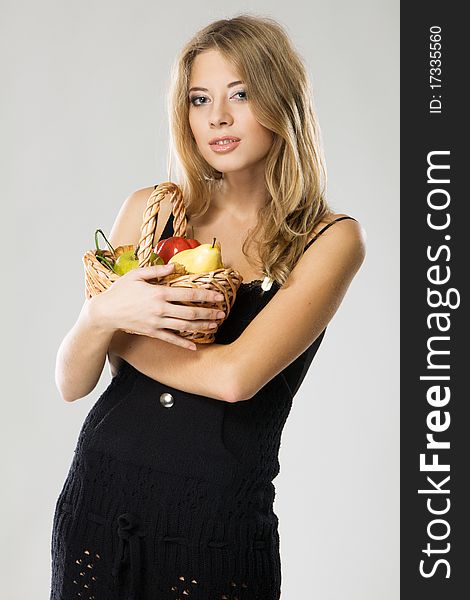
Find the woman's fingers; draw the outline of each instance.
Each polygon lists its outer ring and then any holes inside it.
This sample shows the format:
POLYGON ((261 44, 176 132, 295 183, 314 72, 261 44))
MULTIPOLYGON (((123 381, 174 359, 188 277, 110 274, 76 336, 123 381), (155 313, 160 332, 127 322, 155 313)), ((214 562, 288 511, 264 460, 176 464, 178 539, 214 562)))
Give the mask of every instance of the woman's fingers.
POLYGON ((164 327, 178 331, 198 331, 215 329, 218 325, 214 321, 206 320, 191 320, 187 321, 182 319, 176 318, 164 318, 164 327))
POLYGON ((225 297, 222 293, 199 287, 188 288, 174 285, 175 286, 160 286, 163 296, 167 301, 211 303, 211 304, 224 301, 225 297))
POLYGON ((216 308, 207 308, 177 304, 170 302, 166 302, 164 309, 164 313, 162 316, 167 317, 171 317, 187 321, 200 320, 214 320, 223 318, 226 314, 222 311, 216 308))
POLYGON ((169 343, 182 347, 186 349, 197 350, 197 344, 180 336, 164 329, 158 329, 158 338, 169 343))

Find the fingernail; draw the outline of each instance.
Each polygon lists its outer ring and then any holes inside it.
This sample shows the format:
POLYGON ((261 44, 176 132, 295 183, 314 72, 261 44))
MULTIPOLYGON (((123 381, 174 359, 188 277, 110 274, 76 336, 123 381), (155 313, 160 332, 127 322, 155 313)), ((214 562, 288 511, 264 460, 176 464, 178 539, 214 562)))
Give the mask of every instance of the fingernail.
POLYGON ((217 294, 216 296, 216 300, 220 300, 219 301, 224 299, 224 296, 221 294, 217 294))
POLYGON ((217 312, 217 318, 223 318, 225 315, 226 314, 222 311, 218 311, 220 312, 217 312))

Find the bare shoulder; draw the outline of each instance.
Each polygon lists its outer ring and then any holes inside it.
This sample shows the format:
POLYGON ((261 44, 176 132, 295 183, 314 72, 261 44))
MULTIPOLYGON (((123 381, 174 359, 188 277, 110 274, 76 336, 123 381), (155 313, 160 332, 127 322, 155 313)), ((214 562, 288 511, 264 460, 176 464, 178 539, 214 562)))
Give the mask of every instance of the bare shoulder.
POLYGON ((322 231, 314 241, 304 253, 292 271, 289 278, 293 290, 305 289, 304 281, 309 280, 315 285, 314 281, 320 282, 335 281, 333 287, 341 285, 347 281, 350 282, 360 268, 365 259, 366 253, 366 233, 360 222, 355 219, 341 219, 342 217, 353 216, 342 213, 329 215, 323 222, 318 224, 311 239, 322 231), (323 231, 321 230, 331 223, 333 224, 323 231))
POLYGON ((354 251, 358 258, 364 259, 366 251, 366 241, 367 235, 365 230, 357 218, 344 213, 339 213, 330 215, 316 226, 309 241, 317 236, 315 243, 311 245, 307 253, 308 254, 310 249, 319 245, 325 246, 328 239, 328 245, 348 245, 350 250, 354 251), (327 229, 318 235, 325 226, 327 229), (344 218, 346 217, 354 217, 352 218, 344 218))
MULTIPOLYGON (((147 207, 148 199, 154 190, 153 186, 138 189, 130 194, 124 201, 113 224, 109 238, 113 247, 130 244, 137 245, 140 240, 141 230, 144 214, 147 207)), ((155 240, 159 238, 162 232, 167 219, 171 211, 171 202, 167 194, 161 202, 158 215, 155 236, 155 240)))

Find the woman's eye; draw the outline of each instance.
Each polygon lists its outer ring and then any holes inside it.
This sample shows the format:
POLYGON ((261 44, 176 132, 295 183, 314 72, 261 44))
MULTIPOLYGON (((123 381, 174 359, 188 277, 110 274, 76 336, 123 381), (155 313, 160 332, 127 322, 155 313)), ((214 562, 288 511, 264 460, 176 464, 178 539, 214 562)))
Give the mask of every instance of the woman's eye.
POLYGON ((190 98, 190 102, 194 105, 197 106, 200 104, 195 102, 198 100, 203 100, 206 98, 203 96, 194 96, 190 98))
POLYGON ((246 99, 246 92, 244 91, 241 91, 237 92, 233 95, 236 96, 240 94, 243 94, 244 96, 245 97, 241 98, 242 100, 246 99))

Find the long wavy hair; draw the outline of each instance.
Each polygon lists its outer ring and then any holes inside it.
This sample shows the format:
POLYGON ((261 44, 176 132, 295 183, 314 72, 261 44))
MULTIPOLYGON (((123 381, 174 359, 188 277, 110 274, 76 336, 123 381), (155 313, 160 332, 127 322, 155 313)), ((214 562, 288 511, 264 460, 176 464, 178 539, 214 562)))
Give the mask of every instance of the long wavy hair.
POLYGON ((200 154, 189 124, 189 103, 188 92, 192 64, 197 55, 209 49, 216 49, 233 65, 243 81, 251 109, 259 123, 274 133, 274 140, 265 162, 265 179, 268 201, 258 212, 257 227, 250 229, 241 249, 251 265, 282 286, 302 254, 308 239, 318 223, 332 212, 325 198, 327 177, 319 124, 314 111, 312 89, 303 61, 279 23, 271 18, 242 14, 231 18, 212 22, 196 33, 182 49, 172 67, 167 102, 170 131, 169 180, 171 180, 171 157, 174 152, 180 167, 179 180, 188 216, 202 216, 209 208, 212 194, 223 178, 223 174, 212 167, 200 154), (248 251, 252 243, 256 246, 256 253, 248 251))

